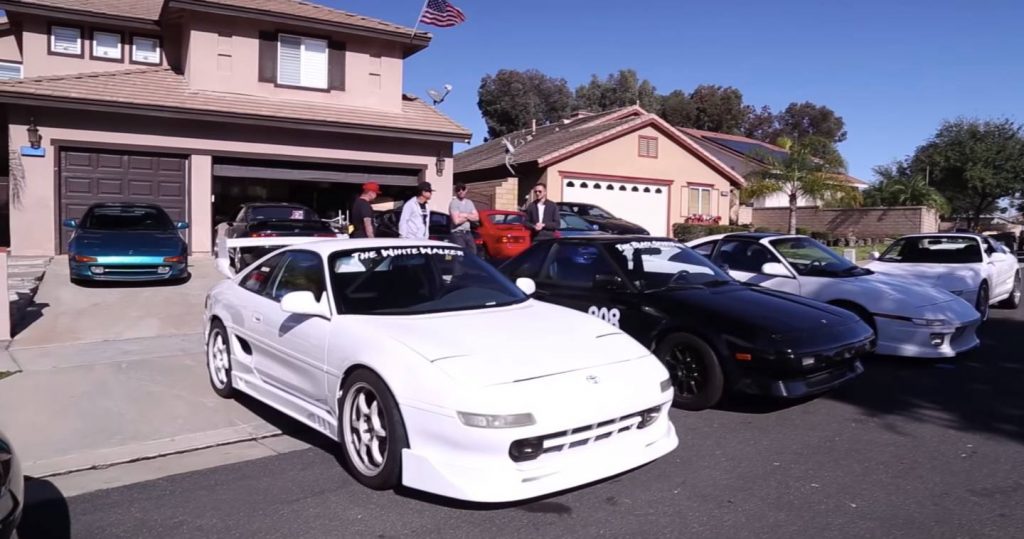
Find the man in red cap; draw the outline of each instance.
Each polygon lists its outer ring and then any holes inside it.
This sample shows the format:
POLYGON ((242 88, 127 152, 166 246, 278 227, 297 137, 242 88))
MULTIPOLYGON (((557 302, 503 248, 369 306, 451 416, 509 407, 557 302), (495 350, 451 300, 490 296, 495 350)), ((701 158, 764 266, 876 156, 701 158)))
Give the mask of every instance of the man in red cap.
POLYGON ((363 184, 361 196, 356 199, 352 207, 350 217, 350 221, 354 228, 353 232, 350 235, 351 238, 371 238, 375 237, 375 233, 373 225, 373 211, 371 203, 377 196, 380 192, 380 186, 375 182, 370 182, 363 184))

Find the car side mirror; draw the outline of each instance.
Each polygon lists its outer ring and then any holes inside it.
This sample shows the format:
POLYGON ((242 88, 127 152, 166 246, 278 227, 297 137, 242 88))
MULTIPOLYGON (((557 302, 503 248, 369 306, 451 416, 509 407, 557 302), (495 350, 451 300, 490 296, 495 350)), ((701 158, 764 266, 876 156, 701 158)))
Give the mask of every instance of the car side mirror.
POLYGON ((65 219, 62 224, 65 228, 74 229, 78 227, 77 219, 69 218, 70 219, 65 219))
POLYGON ((774 262, 769 262, 762 265, 761 269, 761 273, 766 275, 782 277, 792 277, 792 276, 782 263, 774 262))
POLYGON ((515 282, 516 286, 523 292, 528 295, 533 295, 536 291, 536 285, 534 280, 530 278, 526 277, 518 277, 515 282))
POLYGON ((321 317, 326 319, 330 319, 330 313, 326 305, 316 300, 312 292, 308 291, 295 291, 287 294, 281 299, 280 308, 285 312, 291 314, 321 317))
POLYGON ((877 251, 874 251, 870 252, 869 257, 872 260, 878 260, 880 257, 880 253, 877 251))
POLYGON ((180 222, 176 222, 175 225, 176 229, 180 230, 184 230, 189 228, 189 224, 187 222, 181 221, 180 222))
POLYGON ((595 289, 610 290, 620 290, 624 288, 624 282, 622 278, 617 275, 611 274, 598 274, 594 277, 593 286, 595 289))

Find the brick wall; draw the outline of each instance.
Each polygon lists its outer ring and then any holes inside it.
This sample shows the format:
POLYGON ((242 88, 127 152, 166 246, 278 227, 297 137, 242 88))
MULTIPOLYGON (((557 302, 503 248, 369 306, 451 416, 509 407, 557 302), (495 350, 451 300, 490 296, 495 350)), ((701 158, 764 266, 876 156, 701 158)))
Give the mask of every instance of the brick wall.
MULTIPOLYGON (((824 209, 816 207, 800 207, 797 211, 797 226, 814 231, 828 231, 839 237, 851 235, 860 238, 871 238, 898 237, 903 235, 938 231, 939 219, 937 212, 927 207, 863 208, 843 209, 824 209)), ((784 231, 788 230, 789 208, 754 208, 753 213, 753 223, 755 227, 765 227, 784 231)))
POLYGON ((478 209, 517 210, 517 205, 516 201, 518 188, 518 180, 514 177, 497 180, 477 182, 467 184, 469 188, 468 196, 474 203, 478 209))

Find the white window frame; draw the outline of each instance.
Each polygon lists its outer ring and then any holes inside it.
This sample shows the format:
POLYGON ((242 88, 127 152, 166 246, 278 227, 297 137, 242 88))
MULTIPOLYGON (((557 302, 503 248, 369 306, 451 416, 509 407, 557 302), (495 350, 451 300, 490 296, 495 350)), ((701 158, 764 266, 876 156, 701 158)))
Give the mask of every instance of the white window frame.
POLYGON ((151 65, 161 65, 162 61, 162 50, 161 41, 159 38, 147 36, 131 36, 131 63, 151 65), (156 57, 155 61, 144 60, 137 57, 137 43, 141 40, 150 41, 155 43, 155 51, 156 57))
POLYGON ((330 82, 329 72, 330 64, 330 53, 328 40, 281 33, 277 40, 276 83, 281 86, 315 89, 318 90, 328 90, 330 82), (282 38, 299 39, 300 44, 299 75, 300 79, 298 82, 283 82, 281 79, 281 42, 282 38), (308 43, 315 43, 319 43, 323 45, 323 65, 322 84, 318 84, 313 81, 302 81, 303 65, 303 59, 306 49, 308 43))
POLYGON ((50 29, 49 42, 49 52, 56 55, 71 56, 81 57, 84 53, 83 48, 83 31, 80 27, 57 25, 52 25, 50 29), (76 52, 60 51, 56 50, 56 32, 58 29, 75 31, 77 35, 76 52))
POLYGON ((17 77, 7 78, 8 79, 0 78, 0 80, 13 80, 20 79, 24 77, 24 68, 23 64, 14 62, 4 61, 0 61, 0 66, 11 67, 16 67, 18 71, 17 77))
POLYGON ((712 215, 711 209, 713 197, 713 190, 711 187, 696 185, 688 186, 686 186, 687 193, 685 216, 696 215, 712 215), (691 198, 693 195, 695 191, 698 197, 697 212, 690 212, 690 206, 691 198), (707 206, 706 211, 702 211, 701 204, 702 206, 703 192, 707 191, 707 206))
POLYGON ((119 33, 100 30, 92 30, 91 51, 91 58, 95 59, 113 61, 123 61, 124 57, 124 48, 123 35, 119 33), (98 55, 98 43, 97 36, 101 35, 117 37, 117 57, 98 55))

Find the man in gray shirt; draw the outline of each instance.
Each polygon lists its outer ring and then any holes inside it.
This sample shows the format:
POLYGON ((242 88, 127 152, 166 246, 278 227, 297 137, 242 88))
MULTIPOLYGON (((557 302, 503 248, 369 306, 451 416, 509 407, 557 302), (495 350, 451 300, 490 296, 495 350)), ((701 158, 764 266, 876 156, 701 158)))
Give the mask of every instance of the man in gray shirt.
POLYGON ((462 246, 465 251, 476 254, 476 247, 471 228, 471 222, 479 222, 479 215, 472 201, 466 198, 467 186, 462 183, 456 183, 454 187, 456 197, 450 203, 449 208, 452 230, 452 243, 462 246))

